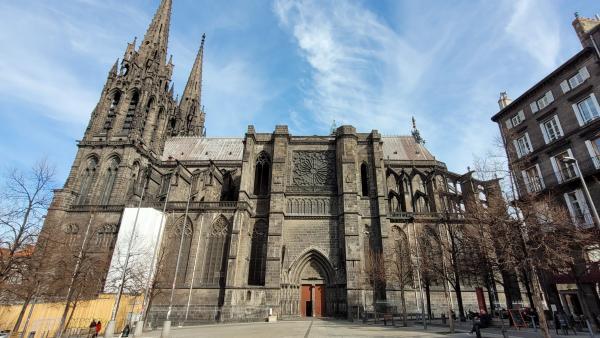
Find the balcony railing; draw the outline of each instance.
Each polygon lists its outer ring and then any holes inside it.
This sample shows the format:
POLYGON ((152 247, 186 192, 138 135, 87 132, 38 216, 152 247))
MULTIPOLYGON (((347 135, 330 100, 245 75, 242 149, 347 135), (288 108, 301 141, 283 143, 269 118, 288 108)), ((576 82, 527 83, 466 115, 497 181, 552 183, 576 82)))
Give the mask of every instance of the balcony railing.
POLYGON ((564 182, 577 178, 578 176, 574 165, 571 165, 567 167, 562 167, 559 169, 560 181, 564 182))
POLYGON ((539 177, 528 177, 526 183, 528 192, 532 193, 542 191, 543 187, 541 180, 539 177))
MULTIPOLYGON (((244 201, 218 201, 214 202, 206 201, 199 202, 189 202, 189 210, 199 210, 197 209, 206 210, 243 210, 249 208, 249 204, 244 201)), ((179 201, 177 202, 167 202, 167 210, 185 210, 187 206, 187 202, 183 201, 179 201)), ((143 203, 142 207, 150 207, 162 209, 164 205, 164 202, 150 202, 148 203, 143 203)))
POLYGON ((464 215, 460 213, 436 212, 391 212, 389 218, 397 219, 404 219, 408 220, 408 219, 431 220, 441 220, 445 219, 454 220, 460 220, 464 219, 464 215))

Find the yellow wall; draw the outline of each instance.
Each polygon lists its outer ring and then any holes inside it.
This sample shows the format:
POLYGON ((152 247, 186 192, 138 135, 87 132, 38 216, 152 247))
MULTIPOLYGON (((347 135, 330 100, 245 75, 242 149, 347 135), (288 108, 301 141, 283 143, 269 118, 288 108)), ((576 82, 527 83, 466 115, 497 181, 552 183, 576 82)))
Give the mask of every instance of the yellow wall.
MULTIPOLYGON (((100 294, 97 299, 85 301, 80 301, 77 305, 68 329, 79 328, 88 328, 92 320, 101 321, 103 331, 110 318, 115 300, 115 295, 111 294, 100 294)), ((33 306, 33 311, 27 328, 27 332, 36 331, 36 337, 42 337, 47 331, 51 336, 58 328, 64 307, 64 303, 38 303, 33 306)), ((119 333, 124 326, 129 313, 137 314, 141 312, 141 305, 142 297, 138 296, 123 295, 120 302, 119 309, 116 318, 116 329, 119 333)), ((0 306, 0 330, 12 330, 15 324, 22 307, 21 305, 15 305, 13 306, 0 306)), ((24 314, 19 331, 24 329, 26 319, 32 306, 30 303, 24 314)))

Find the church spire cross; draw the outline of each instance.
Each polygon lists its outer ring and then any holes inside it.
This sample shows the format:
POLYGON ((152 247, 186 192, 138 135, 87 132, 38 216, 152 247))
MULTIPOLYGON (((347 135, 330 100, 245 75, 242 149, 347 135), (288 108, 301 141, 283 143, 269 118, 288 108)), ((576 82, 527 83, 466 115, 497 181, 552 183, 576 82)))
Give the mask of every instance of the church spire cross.
POLYGON ((144 58, 149 59, 159 59, 162 64, 166 61, 166 54, 168 42, 170 22, 172 4, 172 0, 162 0, 157 10, 140 46, 139 54, 144 58))
POLYGON ((200 47, 197 54, 181 99, 180 108, 181 119, 186 122, 185 133, 189 135, 201 135, 202 131, 204 128, 204 109, 199 109, 201 105, 202 74, 205 33, 202 36, 200 47))

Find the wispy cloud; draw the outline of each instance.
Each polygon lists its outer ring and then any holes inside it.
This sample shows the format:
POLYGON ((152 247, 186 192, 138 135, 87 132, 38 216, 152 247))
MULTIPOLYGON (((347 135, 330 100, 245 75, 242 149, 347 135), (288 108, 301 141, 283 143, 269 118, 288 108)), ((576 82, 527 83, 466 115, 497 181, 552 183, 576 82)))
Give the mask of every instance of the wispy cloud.
POLYGON ((510 34, 515 40, 515 47, 523 49, 542 65, 545 69, 550 69, 556 66, 559 54, 560 46, 559 26, 560 22, 556 11, 553 6, 552 2, 541 0, 522 0, 513 2, 513 13, 506 27, 506 32, 510 34))
POLYGON ((373 12, 357 3, 351 2, 298 1, 278 0, 274 4, 274 10, 283 28, 290 30, 304 58, 311 68, 311 81, 306 88, 305 107, 314 113, 318 122, 329 124, 334 120, 375 128, 377 124, 383 124, 407 116, 408 112, 402 110, 402 97, 410 92, 418 83, 429 62, 428 55, 417 51, 373 12))

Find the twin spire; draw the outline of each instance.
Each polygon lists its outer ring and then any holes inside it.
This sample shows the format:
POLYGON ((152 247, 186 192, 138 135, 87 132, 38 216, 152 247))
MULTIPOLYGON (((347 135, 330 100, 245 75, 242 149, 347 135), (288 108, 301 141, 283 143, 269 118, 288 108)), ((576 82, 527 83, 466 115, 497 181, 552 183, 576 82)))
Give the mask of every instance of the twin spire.
MULTIPOLYGON (((202 68, 205 34, 203 34, 200 46, 186 85, 178 108, 179 132, 186 135, 195 135, 199 136, 203 135, 204 127, 204 113, 201 107, 202 68)), ((162 0, 150 24, 139 49, 138 54, 146 64, 152 61, 157 63, 161 66, 165 65, 167 61, 167 51, 171 13, 172 9, 172 0, 162 0)))

